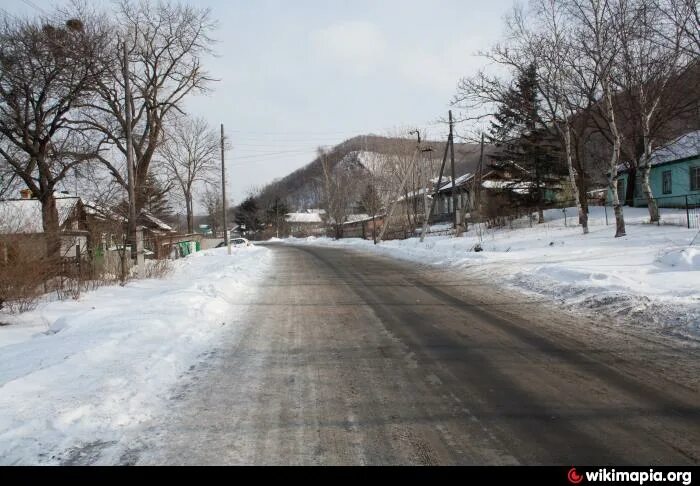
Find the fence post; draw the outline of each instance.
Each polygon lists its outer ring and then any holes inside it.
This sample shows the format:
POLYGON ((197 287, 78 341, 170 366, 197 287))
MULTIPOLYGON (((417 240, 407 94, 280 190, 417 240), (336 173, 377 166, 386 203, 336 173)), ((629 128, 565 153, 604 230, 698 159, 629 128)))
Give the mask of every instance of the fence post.
POLYGON ((691 228, 689 210, 689 205, 688 196, 686 193, 685 198, 685 203, 687 222, 687 226, 689 230, 691 228))

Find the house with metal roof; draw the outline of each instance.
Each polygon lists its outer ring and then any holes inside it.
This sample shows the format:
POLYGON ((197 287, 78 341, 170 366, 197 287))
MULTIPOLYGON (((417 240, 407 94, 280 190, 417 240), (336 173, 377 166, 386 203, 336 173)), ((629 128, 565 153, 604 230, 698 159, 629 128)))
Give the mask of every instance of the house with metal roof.
MULTIPOLYGON (((700 205, 700 130, 688 133, 653 151, 650 163, 650 182, 652 193, 659 207, 675 208, 682 207, 700 205)), ((636 207, 647 205, 647 201, 642 191, 640 177, 635 177, 633 204, 636 207)), ((622 169, 618 174, 618 192, 623 198, 630 183, 628 170, 622 169)))

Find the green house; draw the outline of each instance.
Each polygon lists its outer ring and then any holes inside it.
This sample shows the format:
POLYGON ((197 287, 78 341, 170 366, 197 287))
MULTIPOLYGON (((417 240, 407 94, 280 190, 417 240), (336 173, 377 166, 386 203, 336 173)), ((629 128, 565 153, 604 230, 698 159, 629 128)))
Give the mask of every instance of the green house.
MULTIPOLYGON (((693 206, 700 204, 700 131, 694 131, 686 134, 666 145, 655 150, 652 155, 651 162, 650 181, 652 193, 659 207, 678 208, 688 205, 693 206)), ((636 177, 633 202, 634 207, 647 206, 647 201, 642 190, 640 180, 636 177)), ((618 195, 623 199, 630 181, 628 171, 620 171, 618 178, 618 195)), ((608 195, 608 204, 611 200, 610 193, 608 195)))

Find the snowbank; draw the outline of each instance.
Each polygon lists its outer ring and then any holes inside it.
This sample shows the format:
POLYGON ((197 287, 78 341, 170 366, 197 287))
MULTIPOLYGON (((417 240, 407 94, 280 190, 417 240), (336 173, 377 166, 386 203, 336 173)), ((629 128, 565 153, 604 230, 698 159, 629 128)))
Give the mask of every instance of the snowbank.
MULTIPOLYGON (((546 210, 544 224, 511 229, 488 230, 471 228, 463 237, 441 236, 427 237, 423 244, 416 238, 383 242, 375 246, 372 242, 359 239, 287 239, 292 244, 339 245, 422 263, 459 268, 466 277, 485 277, 497 283, 551 298, 560 306, 579 312, 604 313, 617 317, 619 321, 687 338, 700 339, 700 236, 690 245, 699 232, 679 225, 649 225, 647 208, 624 208, 628 237, 614 238, 614 217, 608 213, 610 225, 606 225, 604 208, 592 206, 590 217, 590 235, 584 236, 575 224, 575 208, 567 208, 566 214, 561 210, 546 210), (478 242, 485 251, 473 252, 478 242)), ((676 223, 685 218, 684 211, 662 209, 663 220, 676 223)))
POLYGON ((0 328, 0 464, 26 464, 71 462, 71 452, 106 449, 126 450, 125 436, 147 422, 168 400, 168 390, 183 372, 201 359, 221 332, 234 332, 243 304, 252 297, 257 279, 261 278, 270 262, 270 250, 260 247, 234 248, 230 257, 224 248, 196 253, 174 263, 174 271, 164 279, 135 281, 123 287, 106 287, 84 295, 79 301, 50 302, 20 316, 3 316, 1 320, 11 324, 0 328))

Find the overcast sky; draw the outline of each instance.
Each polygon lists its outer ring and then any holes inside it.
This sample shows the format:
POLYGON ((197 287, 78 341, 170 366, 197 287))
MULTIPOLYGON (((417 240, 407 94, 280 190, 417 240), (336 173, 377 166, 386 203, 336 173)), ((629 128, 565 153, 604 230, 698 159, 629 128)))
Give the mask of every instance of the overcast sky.
MULTIPOLYGON (((188 112, 205 118, 216 127, 222 122, 234 148, 227 155, 228 186, 233 202, 239 202, 249 189, 285 175, 311 161, 318 145, 333 145, 355 135, 370 133, 385 134, 402 127, 423 127, 434 137, 444 134, 444 127, 433 123, 445 116, 458 79, 474 71, 485 62, 474 54, 493 43, 503 31, 502 17, 513 6, 513 0, 391 0, 250 0, 246 1, 190 0, 194 4, 211 9, 214 18, 219 21, 216 50, 218 57, 207 60, 206 67, 218 80, 211 95, 190 98, 187 103, 188 112)), ((11 12, 27 13, 53 4, 45 0, 3 0, 3 8, 11 12)))

